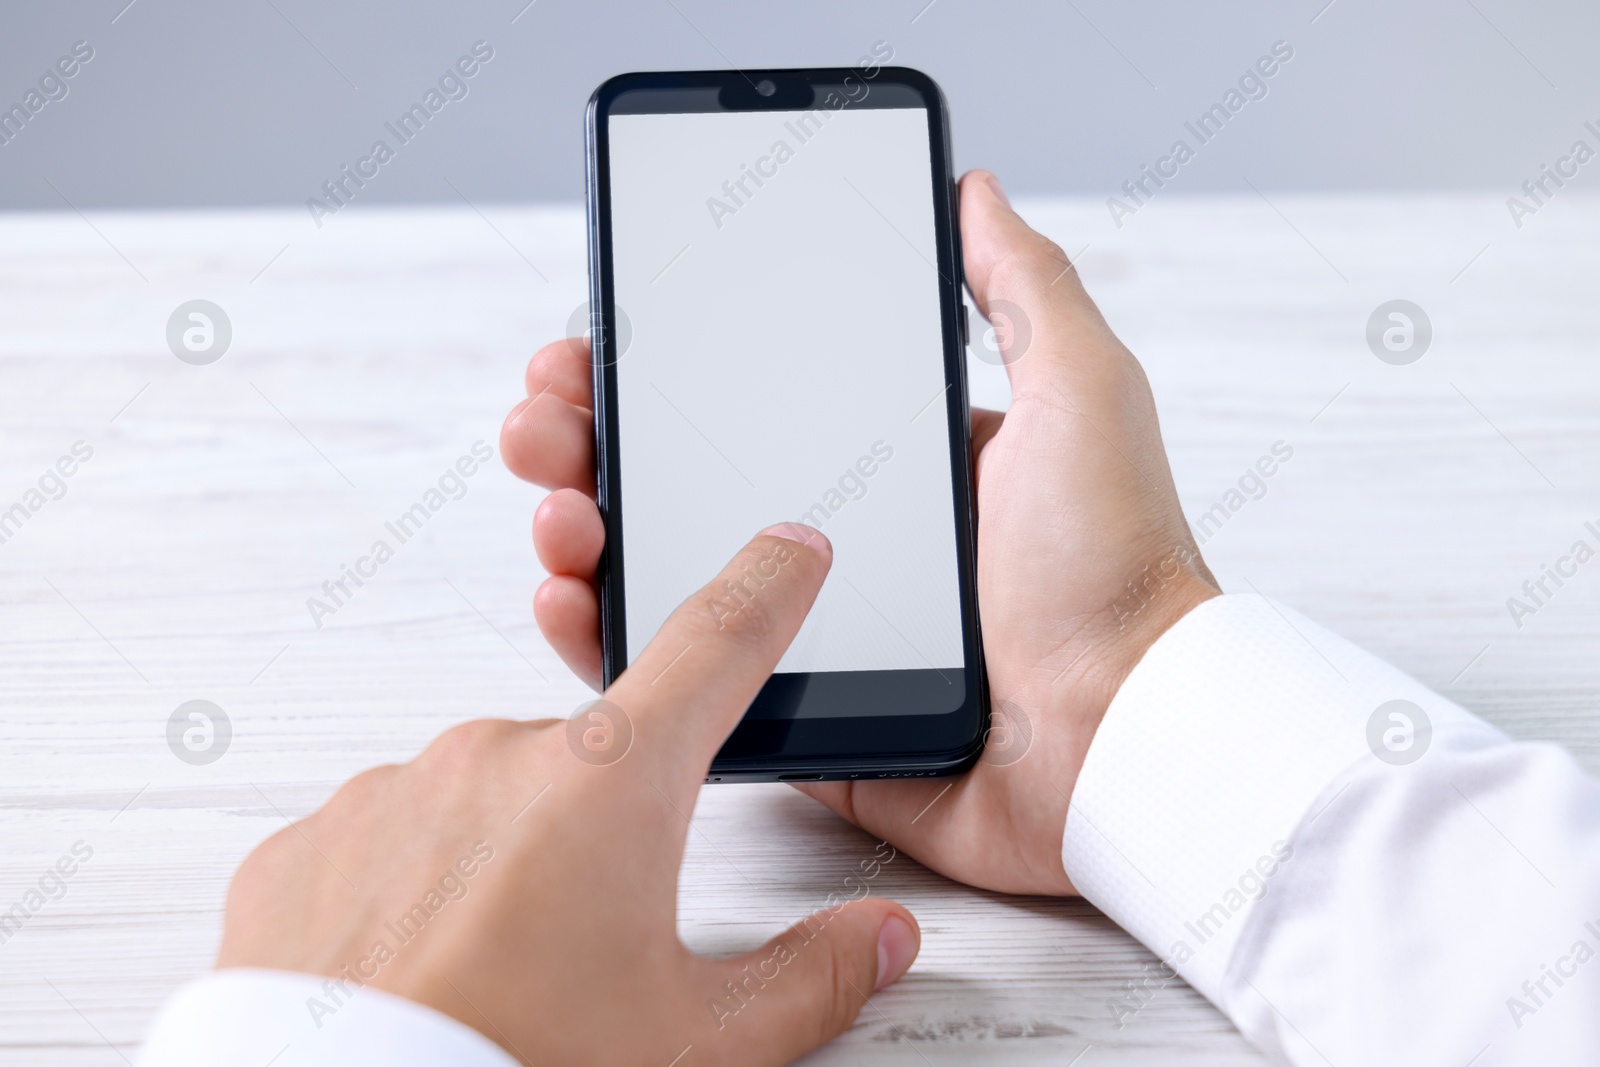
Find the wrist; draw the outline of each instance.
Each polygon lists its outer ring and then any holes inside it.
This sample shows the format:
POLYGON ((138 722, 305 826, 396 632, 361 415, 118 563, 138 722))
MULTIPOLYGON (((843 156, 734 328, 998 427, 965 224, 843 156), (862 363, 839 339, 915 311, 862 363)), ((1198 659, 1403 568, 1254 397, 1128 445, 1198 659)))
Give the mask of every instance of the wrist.
POLYGON ((1128 580, 1120 597, 1095 621, 1089 638, 1096 653, 1086 657, 1080 690, 1083 696, 1076 718, 1081 724, 1078 767, 1119 690, 1156 642, 1181 619, 1207 600, 1222 593, 1194 547, 1176 548, 1160 562, 1147 565, 1136 579, 1128 580))
MULTIPOLYGON (((1040 774, 1052 784, 1060 802, 1049 804, 1050 815, 1037 826, 1037 836, 1028 833, 1030 864, 1036 878, 1031 891, 1067 895, 1079 893, 1063 865, 1061 846, 1063 831, 1080 772, 1104 718, 1122 686, 1158 640, 1192 610, 1221 592, 1192 547, 1188 563, 1157 582, 1128 583, 1128 588, 1140 589, 1141 596, 1099 611, 1082 629, 1074 643, 1083 651, 1063 650, 1074 658, 1046 688, 1053 695, 1037 707, 1054 738, 1040 747, 1041 762, 1035 764, 1031 778, 1038 783, 1040 774)), ((1146 570, 1159 574, 1158 565, 1146 570)))
POLYGON ((1101 718, 1128 677, 1160 638, 1175 624, 1204 602, 1222 593, 1196 553, 1192 557, 1196 567, 1185 566, 1155 587, 1148 580, 1136 591, 1130 604, 1125 600, 1113 605, 1111 623, 1116 632, 1107 635, 1109 650, 1101 665, 1104 702, 1100 707, 1101 718))

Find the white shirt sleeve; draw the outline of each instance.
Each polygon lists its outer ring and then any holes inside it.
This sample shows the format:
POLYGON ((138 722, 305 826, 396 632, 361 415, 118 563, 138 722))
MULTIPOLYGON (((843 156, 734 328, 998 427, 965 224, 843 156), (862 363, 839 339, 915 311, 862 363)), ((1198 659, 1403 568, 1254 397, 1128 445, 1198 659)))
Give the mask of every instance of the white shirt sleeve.
POLYGON ((454 1019, 415 1002, 374 989, 305 974, 255 969, 230 969, 214 972, 185 985, 167 1001, 148 1035, 140 1057, 140 1067, 345 1067, 350 1064, 383 1064, 392 1067, 517 1067, 517 1061, 487 1037, 454 1019))
POLYGON ((1144 1003, 1179 974, 1214 1003, 1272 1060, 1300 1065, 1441 1064, 1600 1064, 1600 787, 1555 745, 1512 742, 1458 706, 1327 630, 1262 597, 1229 595, 1206 601, 1161 637, 1122 686, 1092 744, 1072 798, 1063 844, 1065 869, 1083 894, 1162 959, 1135 988, 1107 1006, 1119 1026, 1133 1026, 1144 1003))

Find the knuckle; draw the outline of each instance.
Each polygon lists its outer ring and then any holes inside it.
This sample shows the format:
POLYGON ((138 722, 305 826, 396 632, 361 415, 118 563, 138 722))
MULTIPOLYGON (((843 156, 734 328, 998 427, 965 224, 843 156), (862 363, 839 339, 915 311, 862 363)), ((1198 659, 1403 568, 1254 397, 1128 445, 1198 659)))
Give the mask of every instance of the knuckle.
POLYGON ((988 291, 993 294, 1009 294, 1014 298, 1024 296, 1038 296, 1050 291, 1053 284, 1071 264, 1070 258, 1059 244, 1035 232, 1011 249, 993 265, 990 272, 988 291))
POLYGON ((527 721, 521 725, 531 731, 541 733, 563 726, 568 721, 564 718, 547 717, 527 721))
POLYGON ((357 774, 343 784, 335 793, 328 806, 339 805, 365 805, 376 801, 389 787, 400 768, 390 763, 367 769, 357 774))
POLYGON ((1044 287, 1040 277, 1043 271, 1040 265, 1041 258, 1033 248, 1021 248, 1010 251, 990 271, 988 291, 992 296, 1001 295, 1014 299, 1021 297, 1025 299, 1044 287))
POLYGON ((296 880, 305 863, 304 848, 294 828, 284 827, 257 844, 239 865, 230 882, 228 892, 229 911, 256 908, 275 898, 280 887, 296 880))
POLYGON ((457 724, 444 731, 418 757, 418 762, 455 764, 459 762, 474 763, 485 754, 501 747, 522 730, 521 724, 505 719, 478 719, 457 724))
POLYGON ((1060 245, 1051 239, 1040 236, 1035 243, 1034 254, 1042 264, 1059 270, 1070 262, 1068 255, 1060 245))
POLYGON ((1148 375, 1140 360, 1130 352, 1123 350, 1123 370, 1127 380, 1127 394, 1136 397, 1142 402, 1147 402, 1153 406, 1153 394, 1148 375))
POLYGON ((252 884, 264 880, 269 873, 279 869, 288 857, 294 834, 292 828, 284 827, 275 832, 257 845, 245 858, 235 875, 235 883, 252 884))

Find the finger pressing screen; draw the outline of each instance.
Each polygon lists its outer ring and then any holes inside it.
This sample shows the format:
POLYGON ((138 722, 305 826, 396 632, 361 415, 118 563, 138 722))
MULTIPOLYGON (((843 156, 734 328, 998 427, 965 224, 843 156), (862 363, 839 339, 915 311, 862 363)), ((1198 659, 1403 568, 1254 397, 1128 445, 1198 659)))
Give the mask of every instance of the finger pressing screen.
POLYGON ((606 699, 621 708, 632 720, 639 761, 670 781, 697 789, 712 759, 789 646, 812 605, 832 562, 832 546, 820 532, 801 524, 783 523, 765 530, 739 551, 715 579, 684 601, 606 693, 606 699))

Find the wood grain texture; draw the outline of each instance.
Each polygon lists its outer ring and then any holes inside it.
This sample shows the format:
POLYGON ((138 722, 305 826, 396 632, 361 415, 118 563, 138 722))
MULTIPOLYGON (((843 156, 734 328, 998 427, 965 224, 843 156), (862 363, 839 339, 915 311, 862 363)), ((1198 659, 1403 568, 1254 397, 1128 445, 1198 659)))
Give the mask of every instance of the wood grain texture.
MULTIPOLYGON (((79 839, 95 851, 65 891, 0 948, 0 1061, 87 1066, 131 1059, 155 1006, 214 954, 226 881, 239 860, 287 816, 308 814, 356 770, 408 757, 448 724, 474 717, 564 714, 587 696, 538 637, 528 603, 541 574, 527 532, 539 494, 491 463, 333 617, 317 628, 305 604, 480 439, 492 446, 532 349, 561 333, 586 292, 579 209, 345 211, 316 230, 303 212, 157 213, 9 216, 0 222, 0 511, 81 440, 94 455, 0 550, 0 911, 79 839), (214 366, 186 366, 165 348, 165 320, 179 303, 199 296, 222 304, 234 324, 232 349, 214 366), (163 741, 168 714, 196 697, 225 707, 236 732, 229 752, 210 767, 181 764, 163 741)), ((1225 588, 1273 594, 1398 664, 1519 737, 1556 739, 1600 770, 1600 563, 1585 569, 1517 628, 1504 603, 1600 518, 1599 204, 1571 191, 1517 231, 1494 196, 1157 200, 1116 230, 1099 203, 1027 202, 1021 208, 1073 254, 1108 317, 1150 371, 1183 504, 1195 521, 1277 440, 1295 455, 1203 548, 1225 588), (1435 325, 1431 351, 1408 368, 1379 363, 1362 341, 1368 313, 1396 296, 1422 304, 1435 325)), ((951 884, 901 856, 873 885, 918 913, 926 935, 918 967, 811 1064, 1257 1064, 1229 1023, 1189 989, 1173 984, 1119 1029, 1106 1006, 1154 958, 1083 902, 1007 898, 951 884)), ((684 938, 707 952, 748 948, 818 905, 876 844, 782 786, 708 789, 697 808, 680 892, 684 938)), ((974 362, 974 400, 1004 406, 1004 375, 974 362)))

